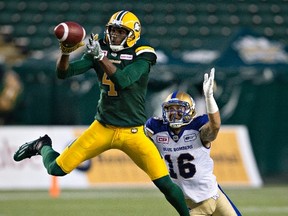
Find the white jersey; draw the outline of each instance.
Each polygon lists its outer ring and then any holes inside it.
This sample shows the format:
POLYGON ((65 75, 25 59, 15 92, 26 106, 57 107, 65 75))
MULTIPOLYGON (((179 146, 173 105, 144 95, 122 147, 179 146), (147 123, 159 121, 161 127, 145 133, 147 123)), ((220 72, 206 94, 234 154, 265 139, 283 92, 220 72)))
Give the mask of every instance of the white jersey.
POLYGON ((188 125, 183 128, 179 135, 176 135, 171 132, 169 125, 163 123, 162 119, 156 118, 150 118, 146 124, 146 130, 153 134, 151 138, 157 147, 163 158, 164 158, 172 180, 178 185, 180 186, 186 198, 191 200, 197 203, 212 197, 217 194, 218 186, 215 175, 213 173, 214 162, 210 156, 210 149, 204 147, 200 139, 200 129, 208 120, 208 115, 203 115, 197 117, 188 125))

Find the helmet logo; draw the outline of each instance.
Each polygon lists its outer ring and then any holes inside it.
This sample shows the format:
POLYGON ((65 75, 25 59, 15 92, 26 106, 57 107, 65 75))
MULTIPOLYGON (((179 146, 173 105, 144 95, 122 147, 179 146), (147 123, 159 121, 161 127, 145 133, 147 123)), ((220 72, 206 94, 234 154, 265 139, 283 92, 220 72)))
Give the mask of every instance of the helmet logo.
POLYGON ((135 22, 134 25, 134 30, 137 32, 139 32, 141 28, 140 23, 139 22, 135 22))

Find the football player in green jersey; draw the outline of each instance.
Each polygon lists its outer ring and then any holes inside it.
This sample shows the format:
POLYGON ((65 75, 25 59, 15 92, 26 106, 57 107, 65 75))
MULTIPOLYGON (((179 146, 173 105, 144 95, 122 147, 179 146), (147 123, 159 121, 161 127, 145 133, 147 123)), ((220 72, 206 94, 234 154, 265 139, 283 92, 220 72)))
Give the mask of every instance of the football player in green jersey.
POLYGON ((189 212, 186 206, 183 193, 179 187, 171 181, 166 166, 157 149, 150 139, 145 135, 143 126, 146 121, 145 110, 145 99, 147 88, 149 72, 152 65, 156 63, 156 54, 154 50, 151 46, 139 43, 141 28, 138 18, 132 13, 128 11, 120 11, 113 14, 106 26, 105 34, 103 39, 98 40, 98 36, 92 34, 87 45, 87 50, 81 59, 69 62, 69 53, 75 50, 83 44, 68 48, 61 44, 62 53, 57 62, 57 74, 59 78, 64 79, 76 75, 84 73, 93 67, 98 78, 101 95, 98 104, 95 120, 88 129, 60 154, 52 149, 51 139, 46 135, 35 140, 24 144, 19 149, 14 155, 14 160, 19 161, 37 155, 42 155, 44 165, 50 175, 63 176, 69 173, 83 162, 96 156, 109 149, 119 149, 128 155, 135 163, 139 167, 146 172, 153 182, 165 196, 167 200, 171 203, 181 216, 189 216, 189 212))

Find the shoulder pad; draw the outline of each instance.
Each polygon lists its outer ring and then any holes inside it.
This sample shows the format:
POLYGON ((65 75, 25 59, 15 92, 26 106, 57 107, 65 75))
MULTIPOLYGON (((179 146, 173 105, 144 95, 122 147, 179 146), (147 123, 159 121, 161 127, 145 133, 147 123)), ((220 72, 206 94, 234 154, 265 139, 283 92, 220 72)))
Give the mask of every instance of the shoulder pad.
POLYGON ((187 124, 187 128, 190 129, 198 130, 205 124, 209 121, 208 115, 206 114, 202 115, 201 115, 194 118, 188 126, 187 124))
POLYGON ((135 49, 136 58, 143 58, 149 61, 153 64, 157 63, 156 62, 157 56, 155 51, 153 47, 146 45, 141 45, 137 46, 136 44, 135 49))

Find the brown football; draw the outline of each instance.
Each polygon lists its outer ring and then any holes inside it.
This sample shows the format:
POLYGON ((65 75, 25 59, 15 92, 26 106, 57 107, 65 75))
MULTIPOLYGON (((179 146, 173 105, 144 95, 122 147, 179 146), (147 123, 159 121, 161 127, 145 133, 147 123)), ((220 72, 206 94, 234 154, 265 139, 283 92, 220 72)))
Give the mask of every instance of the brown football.
POLYGON ((67 46, 73 46, 84 40, 86 33, 85 29, 79 24, 75 22, 71 21, 67 21, 59 24, 54 28, 54 33, 58 40, 67 46))

